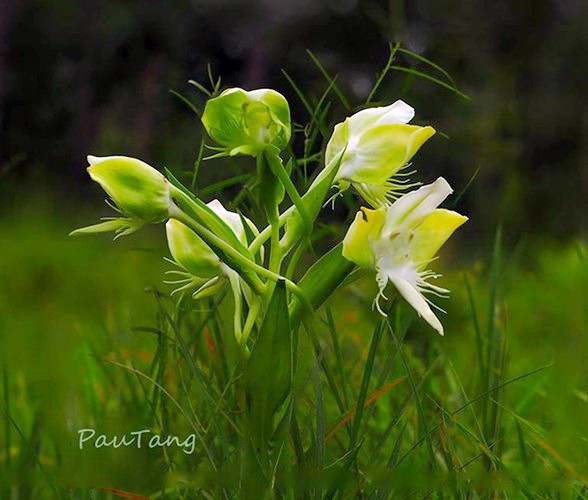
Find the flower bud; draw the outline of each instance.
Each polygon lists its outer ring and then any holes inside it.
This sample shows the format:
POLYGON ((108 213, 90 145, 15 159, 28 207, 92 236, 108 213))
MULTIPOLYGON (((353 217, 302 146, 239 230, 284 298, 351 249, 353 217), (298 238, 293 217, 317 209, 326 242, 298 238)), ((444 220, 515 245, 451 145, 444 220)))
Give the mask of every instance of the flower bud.
POLYGON ((203 124, 211 138, 221 145, 227 154, 232 156, 239 154, 256 156, 270 144, 283 151, 290 139, 291 132, 289 107, 285 98, 276 91, 269 89, 263 89, 248 91, 238 88, 233 88, 224 91, 217 97, 210 99, 207 103, 202 118, 203 124))
POLYGON ((430 126, 423 127, 406 124, 414 117, 414 109, 400 100, 388 106, 368 109, 360 111, 336 126, 327 147, 325 161, 328 165, 341 151, 345 151, 335 181, 343 191, 351 184, 374 206, 386 204, 387 198, 395 196, 403 187, 389 180, 404 167, 405 167, 419 149, 436 131, 430 126))
POLYGON ((169 201, 170 199, 168 182, 162 174, 152 167, 140 160, 122 156, 101 157, 88 156, 88 161, 90 165, 87 169, 92 180, 97 181, 115 203, 120 211, 127 216, 145 223, 154 223, 161 222, 168 218, 169 201))
POLYGON ((192 230, 182 223, 174 219, 170 219, 166 224, 166 233, 170 252, 173 258, 178 264, 192 275, 201 278, 212 278, 220 274, 221 270, 221 261, 208 245, 192 230))

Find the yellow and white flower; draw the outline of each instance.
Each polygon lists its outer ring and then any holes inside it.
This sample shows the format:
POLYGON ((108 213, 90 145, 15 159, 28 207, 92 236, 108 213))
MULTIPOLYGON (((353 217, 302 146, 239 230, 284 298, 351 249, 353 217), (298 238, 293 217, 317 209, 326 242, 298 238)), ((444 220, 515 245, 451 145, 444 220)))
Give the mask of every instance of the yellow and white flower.
POLYGON ((469 219, 453 211, 437 208, 452 191, 446 180, 440 177, 434 183, 422 187, 401 197, 390 206, 374 210, 362 208, 347 232, 343 244, 343 256, 361 267, 373 269, 376 273, 376 280, 380 291, 373 304, 384 314, 379 303, 380 297, 385 299, 384 290, 390 282, 406 300, 439 334, 443 335, 443 327, 431 309, 432 303, 424 294, 444 296, 448 291, 431 283, 439 275, 427 269, 427 265, 433 260, 436 253, 456 229, 469 219))
POLYGON ((436 132, 432 127, 408 125, 414 116, 414 109, 400 99, 389 106, 370 108, 358 112, 336 126, 326 149, 325 163, 329 165, 331 161, 344 151, 339 170, 334 180, 342 192, 352 185, 364 199, 374 207, 388 204, 410 186, 405 173, 401 172, 420 148, 436 132))

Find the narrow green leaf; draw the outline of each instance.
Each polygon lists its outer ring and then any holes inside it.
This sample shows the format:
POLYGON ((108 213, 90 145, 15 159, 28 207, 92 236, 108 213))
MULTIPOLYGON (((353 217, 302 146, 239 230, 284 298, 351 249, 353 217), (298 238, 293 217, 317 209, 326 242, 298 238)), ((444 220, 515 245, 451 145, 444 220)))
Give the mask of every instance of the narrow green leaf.
POLYGON ((281 279, 276 285, 274 292, 254 346, 244 375, 251 437, 263 463, 267 460, 268 444, 273 431, 273 423, 274 417, 290 391, 292 379, 292 355, 291 334, 287 303, 286 284, 281 279))
POLYGON ((429 75, 413 69, 394 65, 390 67, 393 70, 410 74, 432 82, 440 86, 449 90, 462 98, 466 100, 470 100, 470 97, 466 94, 460 91, 454 87, 437 78, 433 77, 429 75))
POLYGON ((373 370, 377 349, 381 339, 384 328, 382 320, 374 329, 366 362, 364 368, 360 390, 356 405, 357 410, 353 422, 349 446, 349 449, 353 449, 356 444, 365 408, 364 408, 369 388, 369 384, 373 370))
POLYGON ((327 70, 323 66, 318 59, 311 51, 307 49, 307 52, 311 59, 320 71, 329 84, 332 84, 336 94, 339 98, 346 109, 350 111, 351 106, 348 100, 343 93, 335 83, 335 78, 331 77, 327 70))
POLYGON ((397 47, 397 51, 410 56, 430 66, 438 71, 455 87, 457 87, 455 81, 447 71, 429 59, 422 56, 402 47, 397 47))
POLYGON ((172 89, 169 89, 169 92, 176 97, 182 101, 200 120, 201 117, 201 113, 195 105, 187 98, 180 93, 172 89))

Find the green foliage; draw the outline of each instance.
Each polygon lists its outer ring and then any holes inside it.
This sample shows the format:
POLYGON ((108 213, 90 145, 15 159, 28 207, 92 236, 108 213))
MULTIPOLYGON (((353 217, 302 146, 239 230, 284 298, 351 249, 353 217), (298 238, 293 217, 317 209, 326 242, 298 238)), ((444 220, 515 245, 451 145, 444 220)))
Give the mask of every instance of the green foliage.
MULTIPOLYGON (((439 340, 402 307, 382 330, 376 315, 360 312, 372 283, 363 279, 335 294, 315 325, 315 345, 308 335, 299 336, 298 377, 293 381, 299 412, 283 453, 300 466, 276 470, 276 484, 324 496, 331 490, 395 496, 415 493, 450 496, 519 496, 523 488, 529 497, 555 498, 559 495, 582 498, 588 450, 583 439, 586 392, 582 352, 586 352, 588 318, 582 295, 588 284, 585 262, 576 246, 533 245, 533 254, 523 262, 504 248, 497 286, 482 263, 466 268, 472 300, 463 286, 463 270, 447 269, 445 280, 455 290, 445 319, 447 335, 439 340), (475 323, 486 325, 494 286, 494 324, 509 341, 503 355, 508 362, 497 386, 479 386, 489 369, 477 360, 477 349, 492 346, 486 327, 476 332, 475 323), (497 408, 496 442, 483 431, 483 406, 497 408), (381 332, 370 375, 359 368, 369 356, 369 336, 379 327, 381 332), (424 437, 428 436, 436 458, 432 462, 424 437), (354 432, 357 447, 349 448, 354 432)), ((2 221, 4 266, 0 288, 3 417, 0 436, 3 483, 35 498, 67 497, 72 486, 79 498, 108 498, 108 488, 169 498, 185 498, 207 494, 217 498, 237 487, 242 455, 237 454, 246 424, 235 394, 235 371, 240 355, 232 336, 227 334, 230 296, 214 298, 192 311, 185 300, 175 305, 160 292, 140 291, 161 278, 156 235, 146 234, 138 241, 120 240, 106 253, 103 241, 66 239, 66 232, 77 223, 62 215, 53 219, 45 206, 2 221), (193 456, 171 447, 168 452, 125 449, 76 450, 78 428, 95 427, 112 434, 145 427, 182 436, 195 431, 202 437, 193 456), (31 314, 31 297, 36 295, 35 314, 31 314), (38 221, 33 234, 29 221, 38 221)))

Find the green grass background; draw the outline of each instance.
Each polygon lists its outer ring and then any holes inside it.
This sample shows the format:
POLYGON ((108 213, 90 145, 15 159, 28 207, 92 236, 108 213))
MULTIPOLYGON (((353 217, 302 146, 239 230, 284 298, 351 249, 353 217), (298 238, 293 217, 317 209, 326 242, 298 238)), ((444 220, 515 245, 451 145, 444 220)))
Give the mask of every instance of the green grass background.
MULTIPOLYGON (((166 396, 158 399, 147 381, 110 361, 148 372, 159 345, 151 329, 162 325, 153 289, 169 292, 161 282, 166 268, 163 227, 156 227, 113 243, 108 236, 73 239, 66 234, 88 218, 86 214, 71 214, 46 199, 0 217, 2 258, 0 284, 0 357, 2 365, 2 423, 0 431, 1 498, 37 498, 107 498, 111 487, 144 495, 167 491, 168 498, 189 498, 209 474, 200 456, 186 456, 176 450, 167 458, 158 450, 77 450, 77 429, 91 427, 113 435, 143 428, 157 428, 181 435, 190 431, 166 396)), ((461 252, 458 235, 436 266, 446 272, 442 282, 452 290, 452 298, 444 303, 446 336, 441 339, 422 322, 414 320, 403 343, 405 365, 389 357, 397 348, 389 338, 378 345, 369 394, 410 371, 417 385, 423 415, 411 400, 399 423, 388 428, 411 390, 406 380, 365 409, 362 425, 365 491, 384 477, 410 488, 437 488, 425 445, 410 453, 393 477, 379 470, 389 455, 402 456, 423 436, 423 424, 429 429, 445 419, 443 435, 435 433, 434 452, 441 464, 454 459, 473 474, 469 488, 508 491, 517 498, 522 484, 542 497, 585 497, 588 471, 588 381, 586 365, 588 350, 588 268, 585 248, 580 241, 531 243, 512 249, 503 246, 496 280, 491 277, 492 244, 477 252, 461 252), (507 472, 495 477, 484 472, 484 449, 468 432, 477 434, 477 402, 452 419, 446 414, 477 395, 478 379, 487 371, 479 363, 479 352, 498 340, 486 336, 492 290, 496 290, 491 322, 500 336, 502 367, 495 380, 502 382, 546 366, 542 371, 515 382, 484 400, 499 403, 499 440, 493 446, 507 472), (476 339, 475 320, 480 324, 481 341, 476 339)), ((368 278, 340 291, 320 313, 337 333, 343 368, 335 377, 338 388, 349 395, 349 409, 358 393, 374 327, 380 319, 370 309, 373 285, 368 278)), ((307 407, 301 414, 302 441, 313 440, 323 417, 323 437, 342 417, 324 378, 302 377, 300 390, 307 407)), ((205 413, 203 395, 185 386, 181 373, 171 363, 158 378, 176 400, 192 405, 194 414, 205 413)), ((204 347, 203 330, 184 330, 185 343, 203 352, 203 370, 217 362, 204 347)), ((230 343, 230 319, 222 310, 230 305, 226 299, 218 314, 218 332, 230 343)), ((330 346, 329 327, 318 333, 328 361, 336 372, 335 353, 330 346)), ((337 455, 328 438, 323 452, 325 463, 337 455)), ((308 360, 300 372, 311 373, 317 368, 308 360)), ((311 352, 303 340, 300 352, 311 352)))

